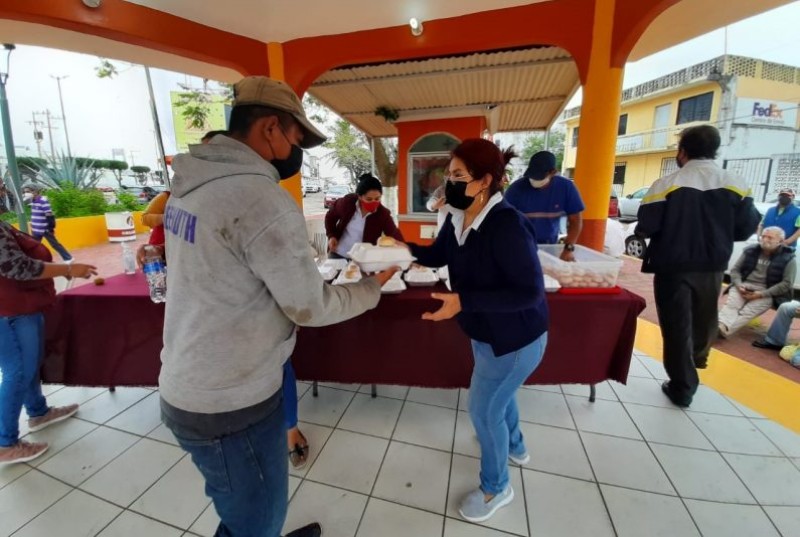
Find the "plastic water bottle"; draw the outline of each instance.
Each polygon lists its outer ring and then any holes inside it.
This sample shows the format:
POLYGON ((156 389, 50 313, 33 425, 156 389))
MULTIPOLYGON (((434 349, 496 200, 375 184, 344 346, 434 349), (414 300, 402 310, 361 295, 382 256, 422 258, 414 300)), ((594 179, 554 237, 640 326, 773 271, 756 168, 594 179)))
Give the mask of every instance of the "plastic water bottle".
POLYGON ((155 247, 151 246, 146 246, 144 252, 144 263, 143 270, 148 283, 151 300, 155 303, 162 303, 166 301, 167 282, 166 277, 167 277, 166 268, 164 260, 155 247))
POLYGON ((123 269, 125 274, 131 275, 135 274, 136 270, 136 263, 135 254, 126 241, 122 243, 122 259, 123 269))

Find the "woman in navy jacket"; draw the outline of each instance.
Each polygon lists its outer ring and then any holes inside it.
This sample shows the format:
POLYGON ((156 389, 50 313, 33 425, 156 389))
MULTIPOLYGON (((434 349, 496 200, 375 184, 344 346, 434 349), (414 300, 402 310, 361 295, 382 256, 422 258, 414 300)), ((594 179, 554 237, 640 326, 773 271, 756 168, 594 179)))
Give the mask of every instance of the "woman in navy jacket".
POLYGON ((548 316, 542 272, 538 257, 534 232, 527 218, 503 200, 502 191, 506 165, 514 155, 512 149, 502 152, 491 142, 480 139, 467 139, 454 150, 448 170, 445 197, 452 210, 432 246, 408 245, 420 264, 431 267, 448 266, 453 293, 437 293, 432 296, 443 302, 441 309, 423 316, 426 320, 439 321, 455 317, 472 342, 474 365, 470 386, 469 412, 481 447, 480 487, 466 496, 460 504, 460 514, 469 521, 480 522, 489 519, 499 508, 513 501, 514 493, 509 482, 508 459, 517 464, 527 464, 529 458, 519 426, 519 417, 515 396, 518 389, 540 364, 547 341, 548 316))

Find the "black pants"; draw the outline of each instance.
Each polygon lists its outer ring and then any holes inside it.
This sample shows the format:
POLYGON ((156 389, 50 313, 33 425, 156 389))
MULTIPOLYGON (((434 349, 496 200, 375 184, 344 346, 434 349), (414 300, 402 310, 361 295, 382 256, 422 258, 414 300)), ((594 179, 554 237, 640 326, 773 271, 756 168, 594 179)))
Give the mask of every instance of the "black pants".
POLYGON ((670 390, 676 398, 685 401, 688 405, 697 389, 699 381, 695 366, 695 361, 705 361, 718 332, 718 302, 723 276, 723 272, 693 272, 691 273, 664 273, 656 274, 654 280, 655 301, 663 340, 664 367, 670 379, 670 390))

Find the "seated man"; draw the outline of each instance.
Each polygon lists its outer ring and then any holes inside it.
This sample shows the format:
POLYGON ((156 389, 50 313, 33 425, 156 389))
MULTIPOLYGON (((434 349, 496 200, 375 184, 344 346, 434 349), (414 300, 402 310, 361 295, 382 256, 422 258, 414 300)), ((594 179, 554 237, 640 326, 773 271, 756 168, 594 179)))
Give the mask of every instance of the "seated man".
POLYGON ((791 300, 792 288, 796 272, 796 263, 794 253, 790 248, 782 245, 785 235, 781 228, 773 226, 765 228, 760 235, 760 244, 748 247, 743 252, 731 270, 731 284, 726 304, 719 313, 719 335, 726 338, 743 327, 751 320, 759 316, 773 306, 778 307, 782 304, 791 300))
POLYGON ((800 317, 800 301, 795 300, 781 305, 775 318, 771 324, 767 335, 763 338, 752 343, 753 346, 766 349, 781 350, 787 343, 787 336, 791 327, 792 322, 795 317, 800 317))

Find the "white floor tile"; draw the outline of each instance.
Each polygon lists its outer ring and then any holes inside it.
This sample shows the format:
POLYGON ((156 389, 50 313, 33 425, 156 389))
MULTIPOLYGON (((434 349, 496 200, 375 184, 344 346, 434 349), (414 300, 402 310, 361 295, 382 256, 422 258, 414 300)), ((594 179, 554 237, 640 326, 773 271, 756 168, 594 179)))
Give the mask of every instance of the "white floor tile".
POLYGON ((635 439, 641 439, 642 437, 621 403, 617 402, 598 399, 593 403, 584 398, 571 396, 567 396, 567 401, 578 429, 582 431, 599 433, 635 439))
POLYGON ((646 357, 638 356, 641 362, 651 374, 655 379, 663 381, 664 380, 668 380, 668 376, 663 366, 662 362, 650 357, 646 357))
POLYGON ((457 415, 455 440, 453 452, 459 454, 480 458, 480 446, 478 442, 474 427, 467 412, 459 411, 457 415))
POLYGON ((130 509, 153 518, 181 528, 187 529, 211 502, 204 494, 205 483, 203 478, 192 462, 190 457, 186 456, 143 495, 134 502, 130 509))
POLYGON ((714 451, 705 451, 655 444, 650 445, 667 474, 676 488, 681 497, 703 500, 748 504, 756 504, 755 500, 740 480, 720 454, 714 451))
POLYGON ((592 537, 615 536, 614 531, 597 484, 527 470, 523 470, 523 479, 527 501, 528 519, 531 525, 531 534, 540 537, 560 537, 564 536, 577 537, 592 537), (580 506, 579 510, 580 516, 576 516, 576 506, 580 506))
POLYGON ((704 385, 700 385, 693 398, 691 406, 686 410, 689 412, 701 412, 715 414, 719 414, 739 417, 743 415, 741 411, 726 398, 718 392, 704 385))
POLYGON ((107 391, 107 388, 75 387, 65 387, 57 391, 47 398, 47 404, 50 406, 63 406, 73 404, 77 404, 82 405, 93 398, 107 391))
POLYGON ((147 436, 152 439, 171 444, 177 446, 179 445, 173 433, 163 423, 160 425, 150 433, 147 436))
POLYGON ((298 415, 302 421, 332 427, 336 425, 342 416, 353 397, 354 393, 350 391, 320 387, 318 396, 315 398, 309 390, 298 403, 298 415))
POLYGON ((451 518, 445 518, 445 526, 444 537, 508 537, 508 533, 497 531, 475 524, 469 523, 451 518))
MULTIPOLYGON (((408 393, 409 387, 405 386, 385 385, 377 385, 377 395, 381 397, 386 397, 394 399, 404 400, 408 393)), ((359 390, 359 393, 371 394, 371 384, 363 384, 359 390)))
POLYGON ((31 470, 31 467, 26 464, 14 464, 10 465, 4 465, 0 466, 0 489, 19 478, 31 470))
POLYGON ((759 502, 764 505, 778 505, 800 506, 800 472, 788 459, 782 458, 766 457, 731 454, 723 454, 723 455, 759 502))
POLYGON ((314 522, 319 522, 323 528, 324 537, 354 537, 359 523, 367 503, 368 497, 363 495, 304 480, 290 505, 283 533, 288 532, 314 522))
POLYGON ((311 389, 311 384, 297 380, 296 385, 297 400, 303 397, 308 390, 311 389))
POLYGON ((385 397, 378 397, 374 398, 366 394, 357 394, 348 408, 339 424, 339 428, 390 439, 402 407, 402 401, 385 397))
POLYGON ((459 391, 459 395, 458 410, 468 412, 469 410, 468 404, 469 402, 469 389, 460 388, 459 391))
POLYGON ((139 440, 139 437, 103 427, 99 427, 69 446, 41 465, 39 469, 48 474, 72 485, 76 486, 91 476, 139 440))
POLYGON ((302 482, 300 478, 290 475, 288 485, 288 495, 290 500, 302 482))
POLYGON ((686 500, 686 504, 696 523, 704 537, 728 537, 736 535, 766 537, 780 537, 770 520, 760 506, 737 505, 693 500, 686 500))
MULTIPOLYGON (((509 474, 510 482, 515 494, 513 502, 502 508, 491 518, 480 525, 524 536, 528 535, 527 515, 525 505, 524 489, 522 482, 521 470, 517 467, 509 467, 509 474)), ((479 486, 480 482, 479 474, 480 468, 480 461, 476 459, 455 455, 453 459, 446 515, 453 518, 460 519, 461 517, 458 511, 460 503, 465 496, 479 486)))
POLYGON ((390 445, 375 485, 373 496, 405 505, 438 513, 444 513, 450 470, 451 454, 439 451, 392 441, 390 445))
POLYGON ((748 418, 696 413, 689 413, 691 418, 709 439, 719 451, 734 453, 760 455, 772 455, 779 456, 783 454, 769 440, 748 418))
POLYGON ((522 422, 520 426, 531 460, 524 468, 532 469, 587 480, 594 480, 593 474, 579 435, 576 431, 527 423, 522 422))
POLYGON ((444 520, 443 516, 383 501, 375 498, 370 498, 357 534, 358 537, 441 537, 444 520))
POLYGON ((332 383, 318 383, 318 387, 323 387, 336 389, 354 392, 358 392, 362 385, 360 384, 354 384, 332 383))
POLYGON ((289 474, 301 478, 306 475, 315 462, 321 451, 334 430, 330 428, 309 423, 299 422, 299 429, 307 439, 309 447, 308 462, 304 467, 298 470, 294 469, 290 462, 289 467, 289 474))
POLYGON ((754 419, 750 421, 760 430, 788 457, 800 457, 800 435, 772 421, 767 420, 754 419))
POLYGON ((456 416, 456 410, 409 402, 406 402, 401 413, 393 438, 401 441, 442 450, 451 451, 454 437, 456 416))
POLYGON ((682 410, 675 408, 664 408, 630 403, 626 403, 624 406, 646 440, 650 442, 656 442, 693 448, 714 450, 714 448, 697 427, 682 410))
POLYGON ((142 388, 128 387, 119 387, 114 392, 106 391, 86 403, 81 405, 78 416, 82 419, 94 422, 100 424, 104 423, 153 393, 151 390, 142 388))
POLYGON ((646 491, 665 494, 675 494, 674 489, 645 442, 588 433, 581 433, 590 460, 598 481, 602 483, 621 486, 646 491))
POLYGON ((64 387, 64 385, 58 384, 41 384, 42 394, 46 397, 53 395, 56 392, 64 387))
POLYGON ((766 506, 764 508, 770 518, 781 533, 785 536, 791 536, 800 535, 800 507, 790 507, 766 506))
MULTIPOLYGON (((562 384, 561 386, 562 390, 565 395, 570 395, 588 399, 590 395, 590 385, 574 384, 562 384)), ((618 397, 611 387, 610 382, 606 381, 595 385, 596 397, 598 399, 603 399, 613 401, 618 401, 618 397)))
POLYGON ((457 409, 458 405, 458 397, 459 393, 458 389, 446 389, 426 388, 412 387, 409 391, 406 400, 414 402, 444 407, 446 408, 457 409))
POLYGON ((622 402, 633 403, 670 408, 675 407, 672 403, 664 394, 661 389, 661 382, 651 378, 628 377, 626 385, 615 382, 610 383, 612 387, 622 402))
POLYGON ((107 425, 111 427, 142 436, 146 436, 161 424, 160 397, 158 393, 154 392, 109 421, 107 425))
POLYGON ((220 520, 212 503, 203 512, 194 523, 190 529, 191 532, 204 537, 214 537, 215 534, 220 522, 220 520))
POLYGON ((700 536, 688 512, 679 498, 647 493, 605 485, 600 486, 617 533, 618 537, 673 537, 678 536, 685 537, 700 536))
POLYGON ((730 397, 725 398, 734 406, 744 415, 749 418, 756 419, 766 419, 763 415, 755 411, 741 403, 730 397))
POLYGON ((119 505, 127 507, 159 479, 184 456, 184 452, 179 448, 149 439, 142 439, 137 443, 94 475, 81 485, 81 489, 119 505))
POLYGON ((25 537, 55 536, 62 537, 80 537, 96 535, 116 517, 122 512, 121 508, 74 489, 72 492, 59 501, 17 532, 14 536, 25 537))
POLYGON ((0 490, 0 535, 8 536, 64 496, 70 492, 70 488, 62 483, 35 470, 27 473, 0 490))
POLYGON ((182 531, 155 521, 130 511, 125 511, 118 517, 97 536, 100 537, 181 537, 182 531))
POLYGON ((560 385, 540 384, 532 384, 528 385, 523 385, 522 388, 525 389, 532 389, 536 390, 549 392, 554 393, 561 394, 562 392, 560 385))
POLYGON ((347 431, 335 430, 311 468, 307 476, 308 479, 329 485, 366 494, 370 494, 388 446, 389 440, 360 434, 347 431))
POLYGON ((520 419, 527 422, 573 429, 574 425, 564 395, 536 390, 518 390, 516 396, 520 419))
POLYGON ((86 435, 98 428, 99 425, 74 418, 71 418, 55 424, 36 432, 27 434, 24 440, 34 442, 46 442, 50 446, 47 452, 42 456, 29 463, 33 466, 39 466, 56 455, 64 449, 86 435))
POLYGON ((644 378, 652 379, 653 377, 649 370, 647 369, 637 357, 633 356, 630 361, 629 376, 639 377, 644 378))

